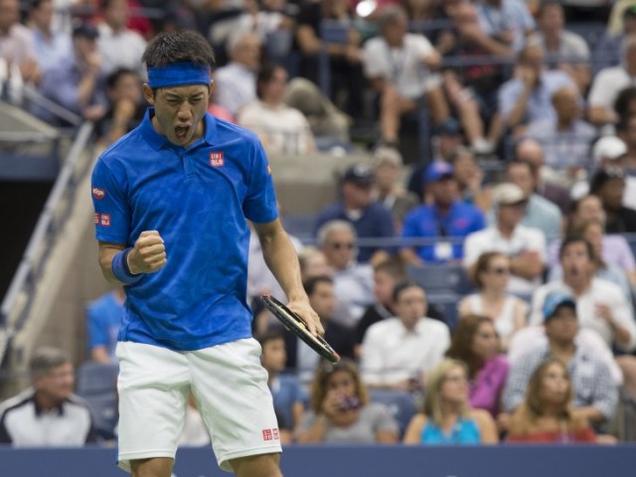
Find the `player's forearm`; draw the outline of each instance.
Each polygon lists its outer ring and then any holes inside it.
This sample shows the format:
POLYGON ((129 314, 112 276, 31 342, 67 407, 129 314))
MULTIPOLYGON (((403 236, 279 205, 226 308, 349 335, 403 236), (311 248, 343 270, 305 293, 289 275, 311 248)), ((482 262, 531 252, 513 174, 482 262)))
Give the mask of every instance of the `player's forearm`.
POLYGON ((123 246, 111 245, 100 245, 99 254, 99 263, 102 273, 107 281, 114 284, 123 285, 115 276, 112 271, 112 262, 115 255, 124 248, 123 246))
POLYGON ((271 233, 265 233, 260 235, 261 243, 265 260, 269 268, 285 293, 289 301, 306 298, 306 294, 302 285, 302 282, 299 263, 296 252, 287 234, 280 225, 271 233))

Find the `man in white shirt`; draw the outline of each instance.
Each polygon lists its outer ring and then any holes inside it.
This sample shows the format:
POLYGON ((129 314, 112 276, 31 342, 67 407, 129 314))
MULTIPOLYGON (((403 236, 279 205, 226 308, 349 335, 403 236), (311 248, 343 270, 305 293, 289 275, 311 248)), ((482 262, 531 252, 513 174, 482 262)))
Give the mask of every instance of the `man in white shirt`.
POLYGON ((432 74, 430 70, 438 67, 441 60, 439 55, 426 37, 420 34, 407 33, 408 20, 405 11, 400 6, 387 6, 382 10, 380 22, 381 35, 370 40, 365 45, 363 55, 364 72, 375 90, 381 94, 380 107, 380 123, 383 141, 389 144, 397 142, 401 116, 406 113, 415 111, 420 98, 427 96, 431 110, 431 116, 439 123, 448 115, 448 109, 440 88, 440 79, 438 75, 432 74))
POLYGON ((237 115, 240 109, 256 99, 256 76, 259 69, 261 60, 260 56, 261 40, 255 33, 239 31, 230 38, 227 46, 231 62, 225 66, 218 69, 215 74, 216 86, 216 103, 225 108, 233 115, 237 115))
POLYGON ((29 82, 38 79, 40 74, 37 64, 32 35, 28 29, 19 23, 20 3, 16 0, 0 0, 0 59, 4 59, 10 65, 16 65, 24 81, 29 82))
POLYGON ((32 33, 34 46, 37 57, 38 66, 42 72, 47 70, 56 65, 61 61, 72 55, 72 46, 70 34, 67 32, 52 29, 54 8, 52 0, 38 0, 30 3, 29 14, 29 27, 32 33))
POLYGON ((469 235, 464 243, 464 266, 470 270, 476 263, 480 255, 486 252, 497 251, 506 255, 510 258, 511 276, 508 288, 509 292, 521 295, 530 295, 540 284, 540 279, 544 268, 546 252, 546 241, 543 233, 538 229, 521 225, 524 216, 527 200, 523 190, 513 183, 504 183, 496 187, 493 193, 496 223, 486 229, 469 235))
POLYGON ((545 298, 552 291, 563 291, 575 296, 577 303, 577 312, 581 328, 590 328, 597 332, 609 347, 615 345, 619 348, 628 352, 636 349, 636 326, 631 308, 618 286, 604 280, 595 278, 595 267, 593 261, 594 252, 590 244, 580 237, 571 237, 563 242, 560 251, 560 259, 563 272, 563 279, 551 282, 538 289, 533 296, 530 324, 542 324, 542 309, 545 298))
POLYGON ((104 20, 97 25, 99 33, 98 46, 102 61, 102 72, 106 75, 119 68, 126 68, 143 73, 141 59, 147 43, 140 34, 127 28, 129 16, 129 9, 127 0, 105 0, 103 4, 104 12, 104 20))
POLYGON ((625 39, 623 46, 623 61, 621 65, 613 67, 609 67, 602 70, 597 74, 592 84, 588 98, 589 114, 590 121, 599 126, 611 123, 616 123, 618 118, 614 109, 614 102, 621 90, 636 84, 636 34, 625 39))
POLYGON ((447 325, 427 317, 427 301, 425 292, 417 283, 408 281, 396 285, 393 295, 397 317, 389 318, 374 324, 367 331, 362 346, 361 371, 363 380, 368 386, 411 391, 418 388, 425 381, 426 373, 437 365, 442 359, 450 344, 450 335, 447 325))

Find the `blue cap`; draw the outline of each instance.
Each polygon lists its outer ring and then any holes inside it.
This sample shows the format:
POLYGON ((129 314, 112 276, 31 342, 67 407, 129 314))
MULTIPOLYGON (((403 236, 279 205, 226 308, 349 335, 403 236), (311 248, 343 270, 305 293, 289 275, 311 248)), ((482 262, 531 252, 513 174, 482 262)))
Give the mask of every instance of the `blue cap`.
POLYGON ((548 294, 544 301, 543 308, 543 312, 544 322, 551 318, 556 312, 559 307, 564 306, 570 306, 576 313, 576 302, 574 298, 569 294, 565 292, 560 291, 556 291, 548 294))
POLYGON ((452 165, 446 162, 442 161, 434 161, 426 168, 424 176, 425 182, 429 183, 431 182, 435 182, 441 179, 453 176, 454 170, 452 165))

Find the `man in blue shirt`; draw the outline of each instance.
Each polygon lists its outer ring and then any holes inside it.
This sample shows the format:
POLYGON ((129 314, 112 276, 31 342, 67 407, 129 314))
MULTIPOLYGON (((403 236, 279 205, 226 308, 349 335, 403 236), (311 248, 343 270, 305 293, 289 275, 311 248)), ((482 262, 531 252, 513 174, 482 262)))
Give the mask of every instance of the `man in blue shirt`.
POLYGON ((431 204, 422 205, 409 213, 405 219, 402 236, 406 238, 430 238, 430 244, 413 248, 403 248, 401 254, 406 262, 415 265, 422 265, 426 263, 443 263, 460 260, 463 256, 463 238, 473 232, 483 229, 485 225, 485 219, 481 211, 473 205, 460 201, 457 184, 453 174, 453 168, 448 162, 436 161, 430 164, 426 170, 424 178, 427 190, 430 194, 432 200, 431 204))
POLYGON ((318 317, 311 307, 301 282, 297 256, 279 220, 271 172, 261 145, 254 134, 206 113, 212 86, 210 77, 215 58, 207 40, 194 32, 161 33, 148 46, 143 57, 148 69, 148 83, 144 85, 144 96, 151 106, 141 124, 105 151, 93 171, 92 186, 100 265, 107 280, 125 285, 127 300, 116 353, 119 363, 119 465, 137 477, 170 477, 179 435, 183 426, 188 392, 192 392, 208 429, 219 466, 241 477, 279 477, 280 437, 266 375, 260 361, 260 346, 251 336, 251 312, 246 302, 246 284, 249 231, 247 220, 253 221, 268 265, 289 299, 289 307, 303 317, 312 333, 324 333, 318 317))
POLYGON ((125 294, 122 287, 117 287, 116 289, 100 297, 96 300, 90 303, 87 309, 87 325, 89 341, 89 347, 91 359, 96 362, 106 364, 114 362, 117 339, 124 311, 124 306, 125 294))
MULTIPOLYGON (((358 238, 388 238, 394 236, 394 225, 390 211, 380 203, 373 200, 372 190, 374 181, 373 169, 360 163, 347 169, 342 179, 341 194, 342 200, 327 207, 318 216, 315 227, 315 236, 323 225, 334 220, 344 220, 350 222, 355 229, 358 238)), ((357 259, 361 263, 368 263, 372 258, 379 261, 385 257, 390 248, 386 247, 366 247, 359 247, 357 259)))

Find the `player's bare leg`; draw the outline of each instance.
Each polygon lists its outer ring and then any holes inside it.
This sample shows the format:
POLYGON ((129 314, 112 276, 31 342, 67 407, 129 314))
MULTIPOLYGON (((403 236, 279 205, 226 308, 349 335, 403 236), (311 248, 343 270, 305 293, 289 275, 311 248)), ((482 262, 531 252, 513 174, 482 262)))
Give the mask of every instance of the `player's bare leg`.
POLYGON ((280 454, 266 454, 234 459, 229 462, 237 477, 283 477, 279 467, 280 458, 280 454))
POLYGON ((173 459, 165 457, 158 457, 154 458, 135 460, 131 461, 132 477, 171 477, 173 464, 173 459))

